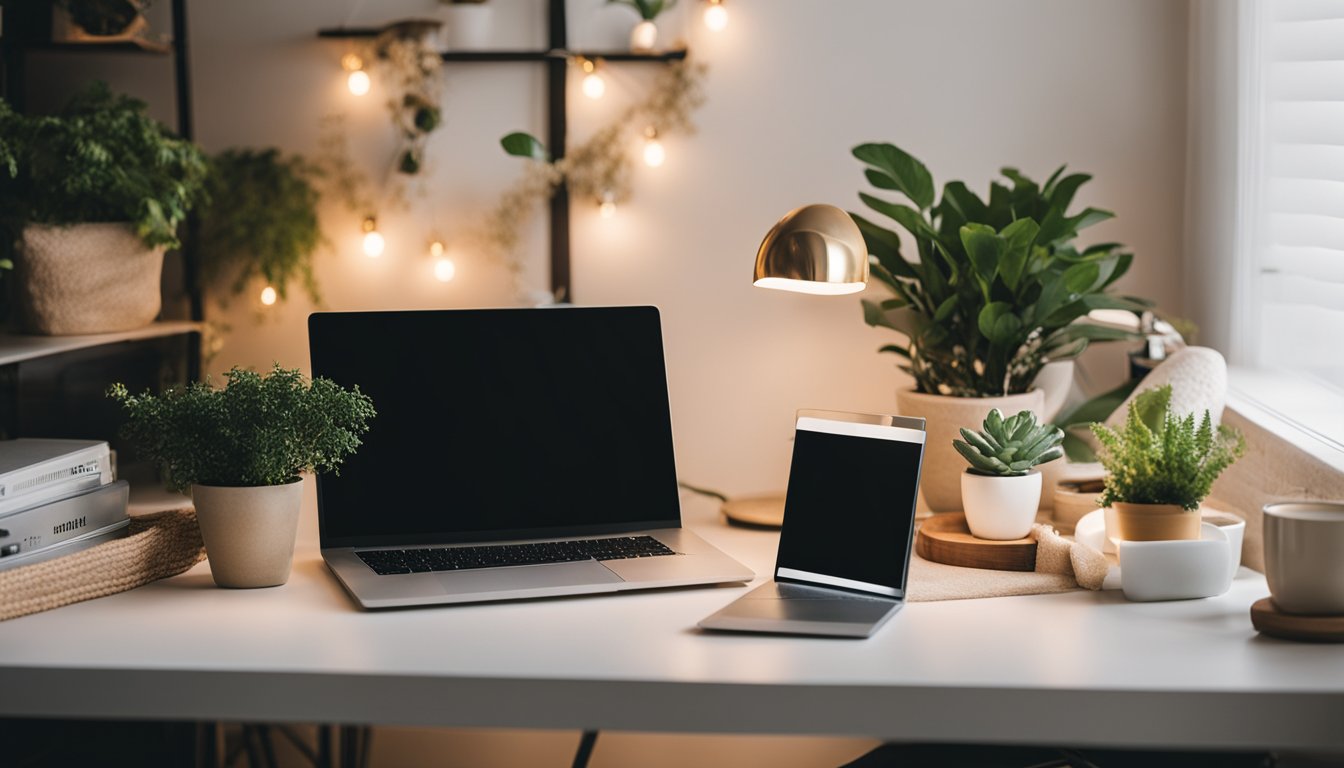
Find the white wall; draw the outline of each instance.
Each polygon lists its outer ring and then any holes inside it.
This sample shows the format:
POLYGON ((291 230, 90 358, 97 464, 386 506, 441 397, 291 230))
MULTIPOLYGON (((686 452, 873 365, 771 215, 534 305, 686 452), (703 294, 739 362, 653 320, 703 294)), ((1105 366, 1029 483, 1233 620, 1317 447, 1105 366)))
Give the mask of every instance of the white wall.
MULTIPOLYGON (((895 2, 888 0, 731 0, 731 25, 716 36, 699 24, 700 5, 686 0, 663 26, 690 39, 694 55, 711 67, 697 135, 667 137, 668 162, 659 170, 636 167, 634 198, 610 221, 580 200, 573 211, 574 288, 581 304, 653 303, 663 308, 678 457, 684 479, 739 495, 783 488, 792 415, 799 406, 887 412, 902 381, 890 357, 874 353, 891 335, 864 326, 855 297, 817 298, 752 289, 747 275, 759 240, 779 215, 799 204, 824 201, 855 209, 864 177, 848 150, 860 141, 892 140, 927 162, 939 183, 957 177, 984 191, 998 166, 1011 164, 1042 178, 1061 162, 1096 175, 1078 202, 1116 210, 1118 219, 1091 230, 1095 238, 1123 240, 1138 254, 1125 288, 1180 311, 1187 4, 1165 0, 1079 3, 1075 0, 895 2)), ((330 309, 499 305, 515 297, 500 267, 478 258, 459 258, 459 278, 446 286, 432 280, 424 247, 431 224, 450 235, 488 208, 521 167, 496 149, 497 137, 517 127, 543 132, 542 74, 526 65, 451 68, 444 102, 448 126, 433 136, 427 197, 414 211, 382 217, 389 252, 376 262, 360 254, 357 217, 332 204, 323 213, 331 248, 317 259, 330 309)), ((279 145, 291 151, 314 152, 322 115, 337 110, 349 113, 357 158, 370 170, 388 162, 390 139, 379 100, 347 95, 337 61, 343 47, 312 38, 315 28, 433 13, 435 4, 421 0, 355 4, 304 0, 282 3, 191 3, 198 136, 206 147, 279 145)), ((233 329, 212 367, 306 363, 305 301, 295 300, 258 325, 244 300, 225 317, 233 329)), ((607 99, 594 103, 574 91, 570 103, 573 137, 580 140, 640 90, 648 72, 629 65, 612 71, 607 99)), ((570 0, 571 39, 580 46, 620 44, 634 15, 598 0, 570 0)), ((543 0, 495 0, 500 47, 539 45, 545 36, 543 0)), ((540 215, 525 246, 530 281, 544 288, 545 233, 540 215)))

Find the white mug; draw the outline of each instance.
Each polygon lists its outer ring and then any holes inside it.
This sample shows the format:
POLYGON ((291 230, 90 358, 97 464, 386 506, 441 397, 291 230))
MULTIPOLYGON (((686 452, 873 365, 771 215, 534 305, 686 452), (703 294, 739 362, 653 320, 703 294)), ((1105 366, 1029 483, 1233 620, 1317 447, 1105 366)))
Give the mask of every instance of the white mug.
POLYGON ((1274 604, 1283 612, 1297 614, 1344 615, 1344 503, 1324 502, 1271 503, 1263 508, 1265 574, 1274 604))

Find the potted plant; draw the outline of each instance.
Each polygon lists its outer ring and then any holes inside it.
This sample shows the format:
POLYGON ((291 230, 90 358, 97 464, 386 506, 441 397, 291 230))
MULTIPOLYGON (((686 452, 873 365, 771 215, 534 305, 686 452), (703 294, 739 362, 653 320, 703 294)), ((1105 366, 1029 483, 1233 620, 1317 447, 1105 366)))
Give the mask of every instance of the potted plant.
POLYGON ((478 50, 488 47, 492 24, 492 8, 487 4, 487 0, 439 0, 442 11, 444 24, 443 33, 445 48, 450 51, 459 50, 478 50))
POLYGON ((1245 452, 1245 438, 1229 426, 1214 427, 1208 410, 1197 423, 1195 413, 1181 415, 1171 412, 1171 385, 1166 385, 1140 393, 1129 405, 1124 425, 1118 430, 1096 423, 1091 428, 1101 444, 1100 460, 1107 473, 1098 503, 1107 509, 1107 535, 1120 540, 1141 541, 1200 538, 1200 505, 1219 475, 1245 452))
POLYGON ((300 156, 285 157, 275 148, 261 150, 229 149, 209 159, 208 204, 202 209, 199 250, 202 279, 225 289, 215 295, 239 295, 252 280, 259 278, 283 300, 290 282, 297 279, 315 305, 321 301, 312 265, 312 255, 322 240, 317 211, 319 194, 312 182, 318 171, 300 156))
POLYGON ((150 323, 160 309, 160 280, 164 249, 178 246, 176 227, 202 195, 207 165, 196 145, 175 136, 146 114, 143 102, 111 93, 104 83, 96 83, 78 95, 56 116, 22 116, 0 101, 0 134, 8 144, 9 161, 0 170, 0 226, 15 245, 15 270, 20 321, 27 331, 45 334, 77 334, 128 330, 150 323))
POLYGON ((1041 185, 1011 167, 1001 171, 1009 183, 992 182, 988 200, 981 199, 961 181, 947 181, 938 200, 932 175, 921 162, 892 144, 861 144, 852 153, 866 165, 866 177, 876 188, 901 193, 914 207, 861 192, 865 205, 900 225, 911 236, 915 254, 908 261, 899 235, 853 213, 869 249, 873 276, 895 295, 886 301, 862 301, 867 323, 901 332, 906 342, 882 347, 904 359, 899 367, 913 377, 916 388, 897 392, 898 411, 927 418, 929 446, 921 488, 928 506, 936 511, 959 508, 960 468, 950 445, 960 424, 979 423, 993 407, 1008 412, 1030 410, 1049 420, 1042 391, 1033 388, 1046 365, 1076 357, 1091 341, 1137 338, 1133 332, 1084 321, 1090 310, 1106 308, 1142 311, 1149 303, 1113 294, 1112 286, 1128 269, 1133 258, 1116 243, 1101 243, 1080 249, 1073 244, 1081 229, 1112 217, 1110 212, 1089 208, 1069 214, 1075 193, 1091 177, 1057 170, 1041 185))
POLYGON ((983 431, 977 432, 963 427, 959 430, 963 440, 953 440, 954 447, 970 465, 961 475, 961 493, 967 525, 975 537, 995 540, 1011 540, 1027 537, 1036 517, 1041 496, 1042 480, 1038 465, 1061 458, 1063 431, 1048 423, 1040 424, 1032 411, 1024 410, 1006 419, 996 407, 990 410, 983 423, 983 431))
POLYGON ((657 43, 657 28, 654 22, 657 16, 675 5, 677 0, 607 0, 607 4, 615 4, 626 5, 634 9, 639 15, 641 20, 633 29, 631 35, 631 49, 635 51, 652 51, 657 43))
POLYGON ((53 4, 53 39, 62 42, 116 42, 136 39, 144 36, 148 29, 148 24, 142 13, 151 5, 150 0, 56 0, 53 4))
POLYGON ((122 403, 127 419, 122 435, 147 458, 159 464, 170 489, 191 491, 214 580, 221 587, 247 588, 276 586, 286 582, 290 573, 301 497, 300 472, 336 471, 344 459, 355 452, 375 413, 371 400, 356 388, 349 391, 322 377, 307 382, 298 370, 285 370, 277 364, 268 376, 233 367, 222 390, 200 382, 154 394, 131 395, 123 385, 113 385, 108 395, 122 403))

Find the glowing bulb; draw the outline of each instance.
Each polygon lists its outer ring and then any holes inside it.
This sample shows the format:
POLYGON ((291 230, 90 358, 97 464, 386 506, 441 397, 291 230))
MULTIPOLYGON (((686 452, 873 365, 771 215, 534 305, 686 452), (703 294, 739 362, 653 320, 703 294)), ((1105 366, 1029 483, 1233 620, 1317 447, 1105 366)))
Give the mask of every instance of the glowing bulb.
POLYGON ((376 220, 372 217, 368 217, 363 221, 362 228, 365 233, 363 238, 362 245, 364 253, 371 258, 375 258, 381 256, 385 248, 385 238, 377 231, 376 224, 376 220))
POLYGON ((658 139, 656 130, 651 127, 646 130, 646 142, 643 151, 643 156, 645 164, 650 167, 655 168, 660 166, 664 163, 666 156, 665 150, 661 143, 658 139))
POLYGON ((371 81, 369 75, 363 69, 350 71, 347 81, 347 85, 351 94, 358 96, 366 95, 369 91, 371 86, 371 81))
POLYGON ((363 63, 362 58, 355 53, 351 52, 344 55, 341 60, 341 64, 343 69, 348 72, 363 69, 363 63))
POLYGON ((605 192, 599 202, 599 213, 602 218, 607 219, 613 218, 616 213, 616 204, 613 196, 611 192, 605 192))
POLYGON ((276 302, 278 297, 276 289, 271 286, 267 285, 262 290, 260 294, 260 300, 263 305, 268 306, 274 305, 276 302))
POLYGON ((710 0, 710 5, 706 8, 703 16, 705 25, 712 31, 721 31, 728 25, 728 17, 726 9, 723 5, 722 0, 710 0))
POLYGON ((440 240, 436 240, 430 243, 429 250, 430 255, 435 258, 443 256, 445 249, 444 245, 440 240))
POLYGON ((456 269, 453 261, 445 257, 437 258, 434 264, 434 272, 435 278, 441 282, 449 282, 454 278, 456 269))
POLYGON ((584 76, 582 83, 582 89, 584 94, 591 99, 599 99, 604 95, 606 86, 603 78, 595 72, 590 72, 584 76))

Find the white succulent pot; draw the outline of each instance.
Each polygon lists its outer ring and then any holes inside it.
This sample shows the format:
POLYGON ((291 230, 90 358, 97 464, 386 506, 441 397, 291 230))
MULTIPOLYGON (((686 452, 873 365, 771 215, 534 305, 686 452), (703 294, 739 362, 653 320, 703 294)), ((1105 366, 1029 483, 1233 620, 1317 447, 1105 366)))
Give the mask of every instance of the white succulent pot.
POLYGON ((442 37, 444 46, 448 51, 461 50, 481 50, 489 46, 493 24, 494 9, 487 3, 453 3, 443 6, 441 10, 443 23, 442 37))
POLYGON ((1032 469, 1027 475, 1006 477, 982 475, 966 470, 961 475, 961 488, 965 517, 972 534, 978 538, 996 540, 1012 540, 1024 538, 1029 534, 1036 517, 1042 489, 1042 476, 1038 469, 1032 469))
POLYGON ((160 288, 164 247, 147 247, 129 223, 92 223, 63 226, 28 224, 21 234, 15 266, 15 276, 19 291, 18 307, 20 321, 25 331, 48 335, 103 333, 130 330, 148 325, 158 315, 161 305, 160 288))
POLYGON ((965 398, 921 393, 910 390, 898 390, 896 407, 901 415, 925 418, 927 431, 920 485, 920 491, 929 509, 935 513, 962 510, 961 477, 966 463, 953 447, 952 440, 960 437, 959 428, 979 429, 990 410, 997 408, 1007 417, 1025 409, 1040 414, 1044 401, 1043 393, 1039 390, 999 397, 965 398))
POLYGON ((633 51, 652 51, 656 45, 658 30, 653 21, 645 20, 638 23, 633 29, 631 35, 630 46, 633 51))
POLYGON ((286 583, 290 575, 302 496, 302 482, 297 477, 286 484, 270 486, 236 487, 192 485, 192 497, 214 580, 219 587, 252 588, 278 586, 286 583))

